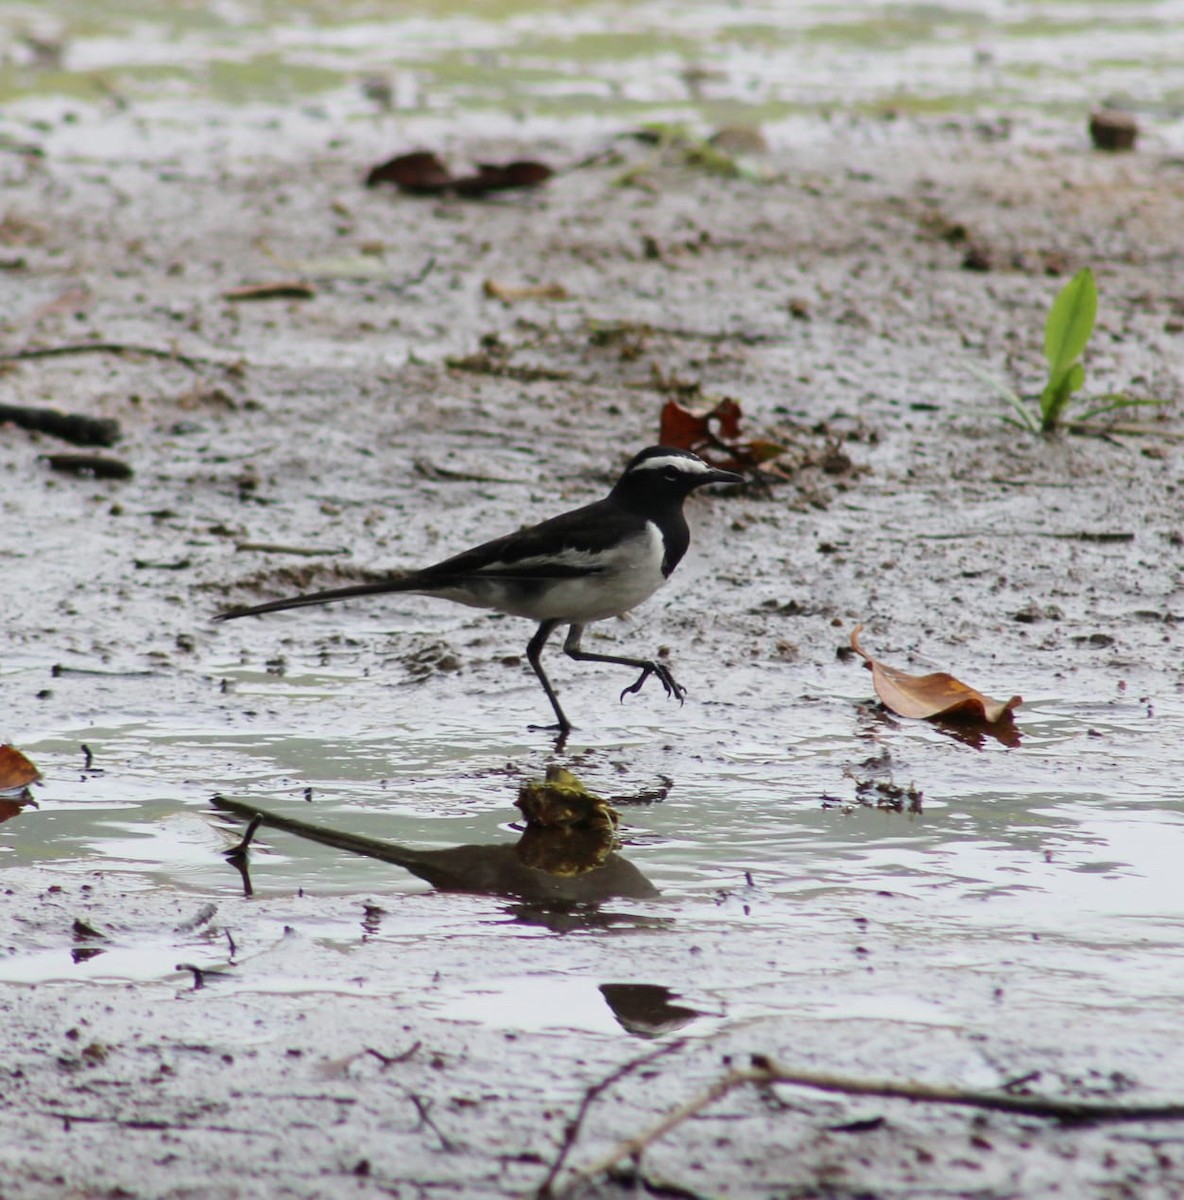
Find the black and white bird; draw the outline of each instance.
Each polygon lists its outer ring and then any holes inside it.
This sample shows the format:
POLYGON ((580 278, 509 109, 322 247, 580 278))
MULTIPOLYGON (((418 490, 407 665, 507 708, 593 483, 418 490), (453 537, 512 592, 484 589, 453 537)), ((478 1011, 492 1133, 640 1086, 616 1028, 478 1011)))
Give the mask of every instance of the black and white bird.
POLYGON ((377 594, 404 593, 427 595, 530 619, 538 626, 526 649, 527 658, 552 705, 561 738, 572 728, 539 658, 546 642, 559 625, 570 626, 563 649, 571 659, 619 664, 640 670, 640 676, 620 694, 638 693, 650 675, 656 676, 668 695, 682 701, 686 694, 667 666, 657 661, 589 652, 581 649, 581 637, 587 624, 626 614, 651 596, 669 577, 689 547, 689 532, 682 508, 689 493, 704 485, 744 483, 743 476, 711 466, 693 453, 665 446, 650 446, 630 461, 608 496, 596 502, 478 546, 426 568, 386 580, 322 591, 231 610, 214 617, 220 621, 377 594))

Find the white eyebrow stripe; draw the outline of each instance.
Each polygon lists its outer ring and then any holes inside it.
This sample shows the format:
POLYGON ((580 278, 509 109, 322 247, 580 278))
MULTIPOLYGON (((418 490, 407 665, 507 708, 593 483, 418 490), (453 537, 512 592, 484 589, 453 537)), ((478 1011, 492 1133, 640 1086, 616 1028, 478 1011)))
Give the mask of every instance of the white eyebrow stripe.
POLYGON ((662 455, 647 459, 637 464, 631 469, 630 473, 643 470, 663 469, 673 466, 685 473, 689 474, 710 472, 711 468, 700 459, 671 455, 662 455))

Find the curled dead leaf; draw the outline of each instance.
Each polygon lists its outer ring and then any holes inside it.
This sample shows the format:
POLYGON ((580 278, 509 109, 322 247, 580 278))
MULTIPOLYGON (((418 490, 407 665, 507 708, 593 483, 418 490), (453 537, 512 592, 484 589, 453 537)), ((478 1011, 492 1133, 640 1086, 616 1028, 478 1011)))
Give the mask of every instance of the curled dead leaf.
POLYGON ((10 744, 2 744, 0 748, 0 823, 17 815, 27 805, 36 806, 28 787, 42 778, 40 772, 26 756, 10 744))
POLYGON ((725 397, 708 410, 692 410, 672 399, 667 401, 661 412, 659 438, 661 444, 692 451, 716 467, 740 471, 749 470, 771 461, 785 452, 785 446, 767 439, 742 440, 740 432, 741 407, 736 400, 725 397))
POLYGON ((992 725, 1013 721, 1013 710, 1023 702, 1021 697, 1013 696, 1007 701, 995 700, 944 671, 918 676, 881 663, 866 652, 858 640, 864 627, 860 624, 852 631, 850 639, 852 649, 864 660, 864 666, 872 672, 874 689, 881 702, 894 713, 909 718, 959 720, 992 725))

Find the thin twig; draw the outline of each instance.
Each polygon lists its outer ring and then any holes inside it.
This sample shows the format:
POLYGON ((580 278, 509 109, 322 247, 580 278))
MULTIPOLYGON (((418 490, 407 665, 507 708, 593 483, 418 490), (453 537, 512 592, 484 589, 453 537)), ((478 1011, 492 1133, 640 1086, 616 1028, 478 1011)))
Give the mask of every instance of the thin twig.
POLYGON ((635 1159, 651 1144, 741 1086, 781 1084, 849 1095, 868 1096, 977 1108, 1056 1120, 1066 1123, 1085 1123, 1184 1120, 1184 1104, 1135 1105, 1018 1095, 1004 1092, 980 1092, 917 1083, 854 1078, 821 1073, 792 1071, 761 1055, 753 1055, 753 1067, 732 1069, 696 1096, 668 1114, 650 1128, 618 1144, 612 1151, 576 1173, 564 1192, 595 1178, 625 1159, 635 1159))
POLYGON ((446 1153, 451 1153, 457 1150, 458 1146, 442 1132, 430 1116, 431 1102, 413 1092, 407 1091, 406 1094, 416 1109, 420 1119, 420 1125, 431 1130, 439 1140, 442 1148, 446 1153))
POLYGON ((239 552, 254 552, 284 554, 307 557, 333 556, 350 555, 351 551, 344 547, 306 547, 265 542, 240 541, 235 543, 235 549, 239 552))
POLYGON ((408 1049, 393 1056, 388 1056, 377 1050, 369 1047, 365 1047, 365 1052, 377 1058, 385 1069, 392 1065, 404 1063, 410 1060, 422 1046, 422 1041, 416 1040, 408 1049))
POLYGON ((686 1039, 677 1039, 640 1057, 631 1060, 617 1068, 598 1082, 587 1088, 574 1117, 566 1126, 560 1150, 547 1175, 536 1191, 537 1200, 549 1200, 553 1195, 552 1185, 563 1167, 580 1134, 583 1123, 593 1102, 608 1089, 637 1070, 681 1049, 686 1043, 686 1039))
POLYGON ((976 1091, 910 1082, 860 1079, 823 1073, 795 1072, 762 1056, 754 1056, 750 1082, 765 1084, 777 1083, 851 1095, 866 1095, 978 1108, 1057 1120, 1068 1123, 1115 1122, 1146 1120, 1184 1120, 1184 1103, 1141 1105, 1059 1099, 1054 1097, 1016 1094, 998 1091, 976 1091))
POLYGON ((41 347, 31 347, 20 350, 0 353, 0 362, 14 362, 90 353, 132 354, 174 361, 196 371, 203 366, 222 366, 227 365, 208 358, 184 354, 178 351, 118 342, 91 342, 41 347))
POLYGON ((50 1110, 31 1110, 40 1115, 69 1123, 90 1124, 109 1124, 125 1129, 149 1131, 194 1131, 237 1134, 250 1137, 262 1136, 274 1138, 280 1136, 276 1131, 260 1129, 248 1129, 226 1126, 189 1124, 158 1119, 123 1118, 50 1110))
POLYGON ((0 403, 0 421, 13 423, 19 427, 45 433, 80 446, 114 446, 121 436, 118 420, 110 418, 97 418, 81 414, 65 413, 53 408, 36 408, 0 403))
POLYGON ((645 1148, 726 1095, 737 1087, 758 1081, 758 1071, 737 1069, 729 1072, 699 1095, 675 1109, 660 1121, 641 1133, 619 1144, 610 1152, 578 1172, 571 1183, 560 1195, 568 1193, 574 1185, 590 1181, 626 1158, 636 1159, 645 1148))
POLYGON ((436 256, 431 254, 417 272, 401 281, 386 284, 386 290, 399 294, 411 287, 424 281, 436 266, 436 256))
POLYGON ((889 541, 918 540, 947 541, 984 538, 1018 539, 1026 537, 1099 543, 1122 543, 1135 541, 1135 533, 1127 531, 1091 531, 1053 532, 1034 530, 976 530, 963 532, 910 534, 908 538, 890 537, 883 540, 889 541))

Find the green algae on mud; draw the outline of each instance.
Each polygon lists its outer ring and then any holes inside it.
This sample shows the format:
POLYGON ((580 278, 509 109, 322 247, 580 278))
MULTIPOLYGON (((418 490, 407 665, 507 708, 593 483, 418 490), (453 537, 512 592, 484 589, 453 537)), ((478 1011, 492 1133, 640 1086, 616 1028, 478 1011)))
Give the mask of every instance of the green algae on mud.
MULTIPOLYGON (((296 102, 353 92, 361 80, 383 79, 387 103, 407 112, 478 110, 607 119, 645 111, 719 121, 718 105, 774 117, 796 112, 878 111, 989 112, 1012 108, 1085 111, 1102 95, 1121 94, 1142 105, 1180 94, 1174 61, 1162 48, 1179 21, 1180 4, 1099 4, 1061 19, 1049 4, 1012 5, 1005 20, 991 20, 974 4, 763 5, 741 10, 726 4, 697 6, 693 23, 665 4, 615 5, 586 0, 562 4, 487 2, 377 5, 370 0, 278 4, 255 0, 226 9, 178 2, 150 5, 128 0, 58 4, 51 13, 13 7, 0 17, 14 50, 0 66, 0 98, 66 96, 81 100, 141 103, 178 96, 215 103, 296 102)), ((374 102, 354 105, 354 116, 374 115, 374 102)))

